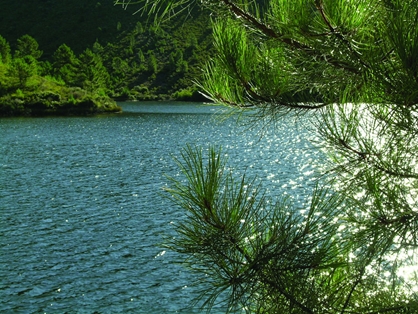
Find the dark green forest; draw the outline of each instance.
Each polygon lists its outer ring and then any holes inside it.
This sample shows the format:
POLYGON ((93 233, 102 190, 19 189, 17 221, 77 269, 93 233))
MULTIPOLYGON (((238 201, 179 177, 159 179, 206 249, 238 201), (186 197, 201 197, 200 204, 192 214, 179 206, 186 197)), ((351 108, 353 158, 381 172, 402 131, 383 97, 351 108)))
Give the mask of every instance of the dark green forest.
POLYGON ((202 11, 192 12, 185 12, 169 22, 156 25, 148 16, 135 13, 135 8, 123 8, 110 1, 101 2, 93 1, 65 1, 56 2, 44 1, 0 2, 0 10, 2 17, 0 21, 0 115, 88 114, 92 113, 121 110, 114 101, 121 100, 149 100, 170 99, 183 100, 187 99, 203 100, 194 87, 193 80, 199 77, 202 63, 211 56, 211 33, 209 15, 202 11))

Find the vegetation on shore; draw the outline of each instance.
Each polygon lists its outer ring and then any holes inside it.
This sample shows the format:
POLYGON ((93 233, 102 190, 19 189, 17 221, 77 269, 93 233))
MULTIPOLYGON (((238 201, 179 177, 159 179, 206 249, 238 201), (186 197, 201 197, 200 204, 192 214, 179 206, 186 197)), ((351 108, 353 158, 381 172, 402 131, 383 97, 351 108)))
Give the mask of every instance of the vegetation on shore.
MULTIPOLYGON (((89 36, 76 41, 68 34, 68 41, 75 45, 75 49, 66 44, 67 36, 63 34, 50 40, 47 33, 38 28, 31 29, 20 26, 3 28, 8 36, 0 34, 0 116, 19 115, 44 115, 91 114, 101 112, 114 112, 120 110, 114 101, 129 100, 162 100, 169 99, 202 101, 206 99, 198 93, 193 81, 200 76, 201 66, 211 55, 211 30, 208 16, 198 11, 195 19, 186 21, 182 18, 168 24, 155 25, 139 15, 132 16, 132 12, 127 12, 120 7, 115 8, 117 15, 106 22, 92 18, 102 9, 98 2, 93 6, 88 2, 81 5, 78 1, 68 2, 44 7, 50 14, 51 21, 43 21, 45 29, 49 29, 48 23, 56 23, 55 17, 59 17, 60 9, 66 8, 69 12, 79 7, 85 8, 84 15, 92 33, 98 35, 94 43, 89 36), (46 52, 42 51, 43 47, 37 42, 38 37, 46 46, 46 52), (32 33, 17 37, 18 31, 32 33), (97 34, 97 27, 102 30, 97 34)), ((37 15, 41 11, 41 7, 33 7, 37 15)), ((60 25, 61 32, 68 32, 60 25)))
POLYGON ((0 116, 33 115, 82 115, 106 112, 118 112, 122 109, 105 93, 100 84, 90 81, 94 77, 87 74, 91 71, 100 77, 100 68, 89 66, 85 67, 84 71, 80 71, 81 67, 71 63, 76 60, 70 49, 66 45, 55 54, 54 63, 39 61, 42 54, 35 39, 27 34, 18 39, 17 49, 12 53, 8 42, 0 35, 0 116))

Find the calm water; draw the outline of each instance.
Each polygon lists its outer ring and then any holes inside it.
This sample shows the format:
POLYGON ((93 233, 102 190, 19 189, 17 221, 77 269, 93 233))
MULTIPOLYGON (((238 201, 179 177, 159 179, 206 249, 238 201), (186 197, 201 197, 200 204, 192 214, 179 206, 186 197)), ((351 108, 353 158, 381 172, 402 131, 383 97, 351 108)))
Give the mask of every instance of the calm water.
POLYGON ((265 129, 263 138, 237 123, 234 117, 221 121, 222 113, 219 108, 204 106, 198 104, 122 103, 124 114, 93 117, 39 118, 0 118, 0 312, 5 313, 119 313, 198 313, 198 309, 192 309, 186 306, 195 295, 195 288, 190 286, 194 277, 174 261, 179 258, 173 252, 166 252, 159 246, 163 236, 172 233, 172 223, 182 218, 183 213, 161 196, 161 188, 167 183, 164 174, 175 176, 178 171, 172 159, 188 143, 206 147, 210 144, 221 144, 236 175, 245 170, 268 182, 266 186, 272 195, 286 193, 297 196, 305 194, 306 183, 314 171, 312 161, 318 159, 319 153, 309 145, 303 132, 289 121, 285 120, 270 129, 265 129))

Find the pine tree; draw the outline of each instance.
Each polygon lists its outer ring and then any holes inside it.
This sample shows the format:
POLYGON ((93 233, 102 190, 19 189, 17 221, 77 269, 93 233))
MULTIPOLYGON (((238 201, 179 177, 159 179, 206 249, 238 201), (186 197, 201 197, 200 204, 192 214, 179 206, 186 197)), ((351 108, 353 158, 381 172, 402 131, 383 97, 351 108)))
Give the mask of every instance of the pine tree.
POLYGON ((5 38, 0 35, 0 62, 4 64, 6 64, 10 62, 11 60, 11 49, 9 44, 6 40, 5 38))
POLYGON ((169 69, 173 72, 181 73, 182 72, 187 72, 188 67, 188 63, 183 58, 183 51, 177 48, 176 50, 170 53, 169 58, 169 69))
POLYGON ((125 84, 126 86, 126 81, 128 76, 132 71, 132 70, 127 61, 124 60, 119 57, 113 57, 111 65, 112 69, 111 76, 113 82, 113 86, 117 89, 123 88, 125 84))
POLYGON ((39 44, 38 43, 34 38, 29 35, 24 35, 18 39, 17 42, 17 47, 15 53, 15 57, 18 58, 22 58, 28 56, 30 56, 37 60, 41 57, 43 53, 42 51, 37 48, 39 48, 39 44))
POLYGON ((80 62, 70 47, 64 44, 63 44, 53 53, 53 62, 52 66, 54 74, 63 80, 67 84, 71 86, 72 85, 76 84, 78 74, 78 70, 80 66, 80 62))
POLYGON ((205 294, 204 304, 210 309, 218 299, 225 297, 229 311, 256 313, 418 313, 418 238, 418 174, 417 163, 418 141, 418 5, 416 0, 279 0, 272 1, 224 0, 195 1, 190 0, 155 0, 142 3, 153 12, 172 15, 196 4, 203 6, 212 13, 216 55, 207 64, 199 86, 204 93, 216 102, 240 110, 252 110, 256 119, 279 119, 283 114, 312 115, 314 120, 310 126, 316 133, 318 146, 326 151, 329 158, 322 177, 310 198, 307 212, 301 215, 286 198, 270 203, 254 181, 246 179, 238 180, 228 171, 219 149, 212 148, 205 157, 200 149, 186 148, 178 162, 185 176, 186 182, 173 179, 169 191, 177 204, 186 210, 188 217, 177 225, 178 235, 169 243, 172 249, 185 255, 187 264, 201 275, 201 281, 210 285, 205 294), (415 267, 415 274, 409 278, 400 275, 399 269, 409 266, 415 267))
POLYGON ((96 91, 102 89, 108 89, 110 82, 110 78, 109 74, 103 64, 101 57, 90 49, 86 49, 79 57, 80 62, 79 73, 78 78, 80 86, 89 91, 96 91))
POLYGON ((26 86, 26 85, 29 78, 37 73, 37 63, 35 59, 31 56, 27 56, 23 58, 13 58, 11 65, 8 70, 9 76, 15 78, 18 82, 18 87, 23 90, 26 86))
POLYGON ((156 57, 154 51, 150 50, 149 52, 148 50, 147 67, 148 71, 152 74, 156 74, 158 70, 158 62, 156 57))

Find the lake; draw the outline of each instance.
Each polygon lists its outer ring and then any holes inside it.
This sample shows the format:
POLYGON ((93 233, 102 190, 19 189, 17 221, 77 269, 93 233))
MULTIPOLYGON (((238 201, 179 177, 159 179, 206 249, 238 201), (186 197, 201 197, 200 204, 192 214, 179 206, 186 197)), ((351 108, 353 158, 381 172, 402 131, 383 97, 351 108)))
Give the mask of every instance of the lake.
POLYGON ((173 223, 182 219, 184 213, 162 196, 162 188, 168 183, 164 175, 177 176, 179 171, 173 160, 187 144, 195 144, 205 149, 210 145, 221 145, 233 171, 238 177, 245 171, 261 179, 270 196, 289 194, 303 207, 302 200, 309 189, 315 170, 313 163, 322 155, 308 143, 308 133, 288 118, 280 120, 273 126, 256 125, 250 130, 245 117, 227 116, 224 108, 195 103, 134 102, 120 104, 125 112, 120 114, 85 117, 0 118, 0 279, 0 313, 200 313, 198 309, 187 306, 198 291, 190 284, 195 280, 194 275, 177 263, 179 256, 160 247, 164 236, 173 234, 173 223))

